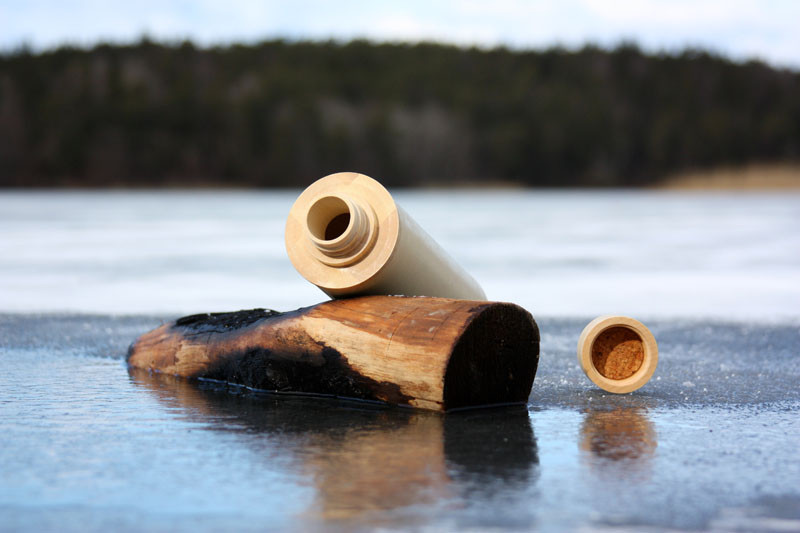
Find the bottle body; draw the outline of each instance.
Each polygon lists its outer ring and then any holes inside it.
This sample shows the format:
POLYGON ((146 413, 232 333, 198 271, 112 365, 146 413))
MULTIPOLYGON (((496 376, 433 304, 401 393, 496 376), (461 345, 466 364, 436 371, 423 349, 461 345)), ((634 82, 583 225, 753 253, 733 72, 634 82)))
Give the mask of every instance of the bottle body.
POLYGON ((322 178, 307 188, 295 202, 287 219, 286 232, 286 247, 291 261, 300 274, 332 297, 341 297, 371 294, 400 294, 408 296, 432 296, 485 301, 485 294, 477 282, 446 253, 410 216, 397 206, 389 193, 376 181, 360 173, 338 173, 322 178))

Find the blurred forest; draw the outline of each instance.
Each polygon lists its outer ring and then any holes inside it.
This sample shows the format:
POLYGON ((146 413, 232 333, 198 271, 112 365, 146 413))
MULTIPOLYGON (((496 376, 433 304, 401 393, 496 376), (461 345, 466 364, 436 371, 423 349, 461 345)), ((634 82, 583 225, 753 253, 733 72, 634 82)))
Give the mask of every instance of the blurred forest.
POLYGON ((366 173, 390 186, 457 185, 500 183, 539 186, 635 186, 655 184, 674 172, 761 162, 800 163, 800 72, 774 69, 760 62, 736 63, 705 52, 688 50, 678 55, 646 55, 630 43, 609 51, 589 46, 575 52, 557 48, 538 51, 464 48, 429 43, 396 44, 270 41, 252 45, 199 48, 190 43, 166 45, 145 40, 131 45, 98 45, 91 49, 64 48, 35 54, 24 48, 0 55, 0 186, 210 186, 301 187, 331 172, 350 170, 366 173))

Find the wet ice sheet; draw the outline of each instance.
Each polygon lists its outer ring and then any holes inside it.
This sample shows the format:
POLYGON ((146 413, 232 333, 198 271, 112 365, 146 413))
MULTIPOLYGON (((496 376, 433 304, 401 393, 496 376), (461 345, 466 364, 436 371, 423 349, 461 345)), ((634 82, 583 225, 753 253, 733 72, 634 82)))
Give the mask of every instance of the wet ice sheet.
POLYGON ((796 327, 665 321, 650 324, 661 347, 661 361, 653 381, 636 393, 616 397, 593 388, 579 371, 573 347, 585 319, 538 319, 544 335, 540 368, 528 407, 471 411, 444 415, 316 399, 280 397, 128 372, 121 359, 131 338, 160 323, 160 318, 137 317, 0 315, 0 517, 5 528, 36 530, 273 530, 329 528, 456 529, 516 528, 605 530, 681 529, 786 531, 800 528, 799 383, 800 335, 796 327))

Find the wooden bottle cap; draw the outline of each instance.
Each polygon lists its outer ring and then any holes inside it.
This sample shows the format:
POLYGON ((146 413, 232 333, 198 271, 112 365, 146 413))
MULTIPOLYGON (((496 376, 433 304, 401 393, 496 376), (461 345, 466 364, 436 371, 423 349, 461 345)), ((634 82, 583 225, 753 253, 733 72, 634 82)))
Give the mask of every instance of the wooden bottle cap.
POLYGON ((579 363, 589 379, 601 388, 611 393, 627 393, 638 389, 650 380, 657 366, 658 360, 658 349, 656 341, 650 330, 639 321, 629 317, 608 315, 596 318, 585 327, 579 338, 577 352, 579 363))

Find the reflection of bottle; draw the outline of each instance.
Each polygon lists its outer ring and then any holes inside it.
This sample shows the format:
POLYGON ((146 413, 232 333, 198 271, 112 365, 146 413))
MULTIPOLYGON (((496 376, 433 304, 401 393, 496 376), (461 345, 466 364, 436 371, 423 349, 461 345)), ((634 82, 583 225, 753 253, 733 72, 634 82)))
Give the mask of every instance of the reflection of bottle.
POLYGON ((373 179, 362 174, 345 172, 327 176, 310 185, 296 201, 288 216, 285 234, 287 252, 295 268, 308 280, 333 297, 367 294, 400 294, 410 296, 434 296, 485 301, 486 295, 476 281, 457 264, 396 204, 386 189, 373 179))
POLYGON ((359 519, 372 513, 428 503, 431 498, 444 499, 451 497, 450 483, 444 455, 442 417, 420 412, 397 420, 377 419, 372 427, 350 428, 340 436, 311 434, 305 444, 316 451, 303 454, 303 470, 312 477, 316 490, 314 505, 310 506, 309 515, 334 520, 359 519))

